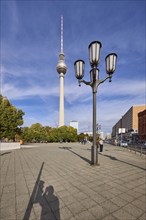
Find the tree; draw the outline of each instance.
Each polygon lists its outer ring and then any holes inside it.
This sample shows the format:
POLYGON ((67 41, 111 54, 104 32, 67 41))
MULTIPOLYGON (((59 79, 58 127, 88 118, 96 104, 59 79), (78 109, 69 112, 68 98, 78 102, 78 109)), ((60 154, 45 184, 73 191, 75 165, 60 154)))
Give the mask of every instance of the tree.
POLYGON ((32 140, 37 142, 46 141, 47 137, 47 132, 43 126, 39 123, 35 123, 37 124, 33 124, 30 128, 29 132, 31 133, 32 140))
POLYGON ((59 140, 65 142, 65 141, 69 142, 73 142, 77 141, 77 129, 74 128, 70 126, 69 127, 65 126, 62 126, 58 128, 58 132, 59 140))
POLYGON ((85 136, 85 134, 84 133, 80 133, 78 136, 78 141, 80 142, 84 140, 85 136))
POLYGON ((24 142, 61 142, 73 142, 77 141, 77 130, 72 127, 63 126, 58 128, 52 128, 48 126, 44 126, 44 127, 39 123, 35 123, 37 124, 33 124, 30 128, 26 127, 22 128, 22 135, 21 135, 24 142))
POLYGON ((48 126, 44 126, 44 128, 40 123, 36 123, 32 125, 31 126, 30 128, 26 127, 23 127, 22 130, 22 134, 21 136, 24 142, 50 142, 50 133, 52 130, 52 128, 48 126))
POLYGON ((21 110, 16 108, 10 103, 8 99, 7 99, 1 95, 0 96, 0 139, 7 138, 8 138, 9 141, 10 139, 15 140, 15 136, 18 135, 20 135, 21 130, 20 127, 23 123, 23 118, 24 112, 21 110))
POLYGON ((21 131, 21 137, 24 142, 31 142, 33 138, 29 127, 23 127, 21 131))

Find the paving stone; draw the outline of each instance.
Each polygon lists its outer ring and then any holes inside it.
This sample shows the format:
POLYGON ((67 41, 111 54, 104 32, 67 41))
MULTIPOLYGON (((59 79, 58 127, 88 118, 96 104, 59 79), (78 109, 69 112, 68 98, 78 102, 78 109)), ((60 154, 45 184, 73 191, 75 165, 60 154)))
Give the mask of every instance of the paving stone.
POLYGON ((88 211, 84 211, 76 215, 76 220, 95 220, 96 218, 88 211))
POLYGON ((133 189, 136 193, 137 192, 141 194, 142 197, 143 193, 143 189, 139 188, 139 186, 133 189))
POLYGON ((114 188, 113 188, 109 190, 111 191, 110 192, 115 195, 118 195, 124 193, 118 189, 114 188))
POLYGON ((80 203, 78 202, 74 202, 76 203, 71 203, 73 204, 68 205, 68 207, 73 214, 75 215, 81 212, 86 210, 84 206, 80 203))
POLYGON ((144 203, 146 203, 146 193, 145 195, 146 192, 144 192, 144 195, 138 198, 140 200, 144 203))
POLYGON ((17 205, 27 203, 28 204, 30 198, 29 194, 26 194, 17 196, 16 197, 15 200, 16 198, 16 203, 17 205))
MULTIPOLYGON (((15 214, 11 215, 13 216, 9 215, 11 216, 1 217, 0 215, 1 218, 0 219, 3 220, 16 220, 17 218, 15 214)), ((19 218, 19 220, 20 220, 20 219, 19 218)))
POLYGON ((109 213, 106 209, 99 205, 97 205, 87 210, 95 217, 95 218, 100 220, 100 219, 104 218, 108 213, 109 215, 109 213))
POLYGON ((102 196, 99 194, 95 194, 91 197, 89 198, 91 198, 96 202, 99 204, 100 204, 105 201, 106 201, 106 198, 102 196))
POLYGON ((122 193, 124 194, 120 194, 119 197, 127 201, 127 202, 131 202, 135 200, 136 199, 132 196, 126 193, 122 193))
POLYGON ((138 220, 145 220, 146 218, 146 211, 143 215, 138 218, 138 220))
POLYGON ((141 195, 142 194, 134 191, 135 190, 130 190, 126 193, 129 195, 133 196, 135 198, 139 198, 141 195))
POLYGON ((0 217, 3 218, 4 218, 15 215, 16 212, 15 207, 12 207, 8 206, 10 207, 1 208, 0 211, 0 217))
POLYGON ((94 207, 96 204, 97 203, 90 198, 86 198, 86 199, 80 201, 83 206, 87 209, 94 207))
POLYGON ((144 202, 140 201, 142 200, 137 199, 135 200, 134 200, 131 204, 146 212, 146 201, 144 202))
POLYGON ((111 213, 119 209, 119 206, 116 205, 109 200, 107 201, 106 201, 102 203, 101 204, 102 207, 104 207, 111 213))
POLYGON ((74 194, 75 199, 79 201, 80 201, 88 197, 85 193, 81 192, 74 194))
POLYGON ((138 219, 124 210, 122 209, 119 210, 111 214, 119 220, 134 220, 138 219))
POLYGON ((128 202, 128 201, 121 199, 118 195, 117 197, 111 198, 110 201, 111 201, 115 204, 120 207, 125 206, 128 202))
POLYGON ((101 220, 116 220, 118 219, 113 216, 113 215, 109 215, 107 216, 101 220))
POLYGON ((70 194, 67 190, 63 190, 58 192, 57 191, 57 196, 61 198, 71 195, 70 194))
POLYGON ((3 208, 1 209, 6 209, 10 207, 11 208, 15 209, 15 207, 16 203, 15 198, 11 198, 6 200, 6 199, 3 198, 0 202, 0 209, 3 208))
POLYGON ((105 145, 103 155, 99 154, 100 166, 92 166, 87 162, 91 156, 91 143, 84 146, 78 143, 66 143, 61 145, 56 142, 51 144, 35 144, 26 149, 15 150, 8 154, 2 155, 1 182, 0 196, 1 202, 2 220, 21 220, 26 216, 33 220, 78 220, 85 219, 90 220, 94 219, 99 220, 145 220, 145 210, 146 200, 145 171, 139 168, 144 168, 144 163, 145 159, 139 156, 115 146, 105 145), (43 181, 43 186, 38 184, 38 177, 39 181, 43 181), (40 169, 44 161, 43 170, 40 169))
POLYGON ((79 193, 81 191, 75 186, 71 186, 69 190, 70 193, 72 194, 79 193))
POLYGON ((107 191, 101 191, 100 194, 102 196, 106 199, 110 199, 116 196, 114 194, 109 191, 111 190, 107 191))
POLYGON ((134 216, 138 218, 139 217, 143 214, 143 211, 135 206, 131 204, 127 204, 127 205, 123 207, 123 210, 127 211, 129 213, 134 216))
POLYGON ((76 200, 73 196, 72 194, 69 196, 67 196, 60 199, 67 205, 69 205, 76 202, 76 200))
POLYGON ((77 219, 73 216, 68 219, 69 220, 75 220, 77 219))

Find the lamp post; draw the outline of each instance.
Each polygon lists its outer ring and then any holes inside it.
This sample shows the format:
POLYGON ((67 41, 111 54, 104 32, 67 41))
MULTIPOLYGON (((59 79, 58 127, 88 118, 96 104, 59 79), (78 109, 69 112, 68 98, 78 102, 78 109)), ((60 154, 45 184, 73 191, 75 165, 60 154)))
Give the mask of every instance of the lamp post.
POLYGON ((106 72, 108 75, 108 76, 101 80, 99 80, 99 69, 97 68, 99 64, 100 58, 100 50, 102 46, 102 44, 98 41, 94 41, 89 45, 88 50, 89 48, 89 59, 91 68, 90 73, 90 81, 86 81, 81 79, 84 77, 84 71, 85 63, 83 60, 79 60, 75 61, 74 65, 75 71, 75 75, 78 80, 79 84, 80 87, 82 85, 79 83, 83 83, 87 85, 91 86, 93 95, 93 144, 91 150, 91 164, 95 165, 97 164, 98 166, 98 153, 96 143, 96 95, 98 86, 102 83, 107 79, 109 79, 109 82, 111 82, 112 75, 114 72, 116 68, 116 63, 117 55, 114 53, 108 54, 105 59, 106 63, 106 72))
POLYGON ((101 129, 101 125, 97 123, 96 125, 97 135, 100 129, 101 129))

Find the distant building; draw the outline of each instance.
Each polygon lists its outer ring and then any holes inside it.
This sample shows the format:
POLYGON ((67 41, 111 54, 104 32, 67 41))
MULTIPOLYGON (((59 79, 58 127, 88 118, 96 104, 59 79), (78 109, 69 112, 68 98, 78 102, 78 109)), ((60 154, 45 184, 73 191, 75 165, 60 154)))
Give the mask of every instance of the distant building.
POLYGON ((88 134, 86 135, 93 136, 93 132, 91 131, 86 131, 82 133, 86 134, 84 135, 88 134))
POLYGON ((126 134, 122 136, 128 139, 132 136, 133 133, 138 134, 138 113, 145 110, 146 109, 146 105, 139 105, 137 106, 132 106, 122 117, 113 127, 112 130, 112 137, 113 139, 117 139, 117 137, 121 134, 126 134))
POLYGON ((107 133, 105 136, 105 140, 106 138, 107 140, 111 139, 111 133, 107 133))
POLYGON ((100 131, 102 132, 99 132, 99 135, 101 139, 104 139, 104 132, 100 131))
POLYGON ((146 141, 146 109, 143 111, 138 113, 138 132, 140 140, 141 141, 146 141))
POLYGON ((77 135, 78 133, 78 121, 73 120, 71 121, 70 122, 70 126, 76 129, 77 129, 77 135))

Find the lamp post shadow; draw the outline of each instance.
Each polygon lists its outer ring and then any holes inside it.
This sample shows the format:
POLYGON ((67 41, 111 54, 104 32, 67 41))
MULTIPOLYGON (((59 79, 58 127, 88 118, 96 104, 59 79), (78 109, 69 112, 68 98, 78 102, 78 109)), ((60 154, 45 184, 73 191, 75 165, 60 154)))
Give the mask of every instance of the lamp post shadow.
POLYGON ((119 159, 113 156, 104 154, 100 154, 100 155, 111 159, 112 160, 118 161, 125 164, 138 168, 142 170, 146 171, 146 168, 141 167, 133 164, 119 159))
POLYGON ((61 149, 67 150, 72 153, 79 157, 83 160, 90 164, 91 166, 91 161, 88 159, 82 156, 71 150, 73 148, 69 147, 58 147, 61 149))

